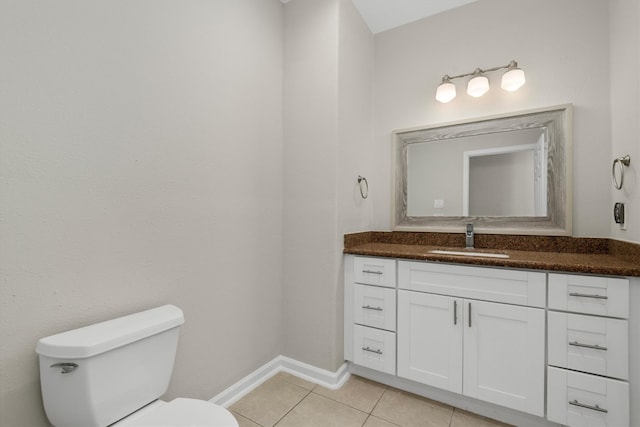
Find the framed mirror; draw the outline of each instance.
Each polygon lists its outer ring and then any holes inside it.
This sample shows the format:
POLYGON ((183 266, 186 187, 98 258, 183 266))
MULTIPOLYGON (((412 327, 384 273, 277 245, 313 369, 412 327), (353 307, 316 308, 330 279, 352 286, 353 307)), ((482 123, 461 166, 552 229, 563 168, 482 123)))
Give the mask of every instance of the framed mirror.
POLYGON ((571 178, 572 138, 571 134, 572 112, 571 104, 425 127, 393 131, 393 155, 394 182, 392 194, 392 227, 398 231, 424 231, 463 232, 467 223, 473 223, 477 232, 508 234, 572 235, 572 187, 571 178))

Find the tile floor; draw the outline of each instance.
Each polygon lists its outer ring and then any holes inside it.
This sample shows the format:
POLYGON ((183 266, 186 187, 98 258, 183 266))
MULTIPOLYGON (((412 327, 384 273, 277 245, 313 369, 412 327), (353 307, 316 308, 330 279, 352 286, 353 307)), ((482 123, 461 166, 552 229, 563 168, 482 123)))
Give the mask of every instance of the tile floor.
POLYGON ((508 425, 486 418, 355 376, 351 377, 340 390, 331 390, 306 381, 284 372, 280 372, 244 397, 229 408, 237 419, 241 427, 398 427, 503 427, 508 425))

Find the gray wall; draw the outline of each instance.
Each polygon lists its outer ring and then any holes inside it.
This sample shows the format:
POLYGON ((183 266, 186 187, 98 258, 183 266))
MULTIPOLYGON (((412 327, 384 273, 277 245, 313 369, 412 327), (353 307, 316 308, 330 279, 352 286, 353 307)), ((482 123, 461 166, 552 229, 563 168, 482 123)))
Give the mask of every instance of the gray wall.
POLYGON ((0 199, 0 425, 9 427, 46 425, 41 403, 35 344, 40 337, 166 303, 176 304, 186 312, 175 370, 167 398, 183 396, 207 399, 281 353, 282 268, 282 157, 283 5, 277 0, 172 1, 158 0, 88 2, 77 0, 22 0, 2 2, 0 9, 0 199))
MULTIPOLYGON (((186 314, 174 377, 167 397, 186 396, 207 399, 280 353, 332 371, 342 360, 341 245, 343 232, 389 228, 391 130, 571 102, 575 107, 575 233, 640 241, 640 223, 620 232, 610 225, 610 187, 611 154, 631 152, 638 159, 638 138, 638 43, 639 8, 636 0, 590 0, 536 1, 484 0, 371 37, 347 0, 296 0, 283 7, 278 0, 258 0, 99 2, 26 0, 0 3, 0 199, 0 426, 45 426, 40 400, 35 343, 42 336, 165 303, 179 304, 186 314), (441 76, 504 63, 517 58, 530 80, 519 92, 509 94, 495 88, 479 100, 461 95, 448 105, 432 99, 441 76), (370 185, 369 200, 358 198, 356 175, 366 175, 370 185)), ((638 210, 637 175, 624 199, 638 210)))
MULTIPOLYGON (((483 0, 375 35, 374 92, 374 137, 372 148, 375 152, 376 179, 379 187, 374 197, 375 227, 384 230, 390 228, 390 164, 389 147, 393 130, 569 103, 574 104, 574 192, 573 227, 575 236, 608 237, 611 233, 611 127, 609 47, 609 2, 600 0, 543 0, 535 1, 483 0), (505 64, 515 58, 527 74, 527 84, 518 91, 510 93, 499 89, 500 72, 489 74, 491 90, 481 98, 473 98, 465 94, 464 78, 458 85, 458 97, 446 105, 434 100, 436 88, 444 74, 453 75, 472 71, 477 67, 487 68, 505 64)), ((620 36, 632 50, 626 50, 632 57, 638 53, 637 28, 620 36)), ((632 83, 624 88, 637 88, 638 63, 627 69, 632 83)), ((637 25, 637 11, 624 19, 637 25)), ((630 10, 637 6, 626 5, 630 10)))
POLYGON ((618 239, 640 243, 640 80, 640 2, 636 0, 610 0, 610 72, 612 135, 612 151, 610 160, 629 154, 632 160, 630 167, 625 171, 625 183, 622 190, 616 190, 611 184, 612 202, 625 202, 627 222, 625 230, 621 230, 619 225, 614 222, 610 213, 609 218, 611 225, 611 237, 618 239))
POLYGON ((336 208, 337 147, 338 129, 336 109, 338 104, 338 51, 339 1, 335 0, 319 2, 311 0, 295 0, 285 7, 285 91, 284 106, 285 128, 284 171, 284 260, 285 264, 283 302, 284 355, 324 368, 331 368, 333 364, 334 340, 333 320, 336 315, 337 302, 334 297, 337 284, 336 248, 335 243, 337 231, 336 208))
POLYGON ((285 138, 284 161, 284 253, 283 330, 285 355, 334 372, 344 360, 342 344, 342 239, 345 232, 369 229, 371 224, 371 205, 361 199, 356 189, 357 175, 367 173, 366 169, 371 162, 366 145, 371 137, 371 71, 373 39, 350 0, 296 0, 285 6, 285 97, 284 108, 285 138))

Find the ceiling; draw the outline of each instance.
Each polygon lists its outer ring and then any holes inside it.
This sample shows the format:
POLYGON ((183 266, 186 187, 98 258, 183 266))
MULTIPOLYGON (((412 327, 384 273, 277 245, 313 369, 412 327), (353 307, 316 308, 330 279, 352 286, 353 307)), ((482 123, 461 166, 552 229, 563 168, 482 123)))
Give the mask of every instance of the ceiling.
MULTIPOLYGON (((451 9, 473 2, 478 0, 352 0, 355 6, 373 34, 384 31, 451 9)), ((284 3, 287 3, 294 0, 280 0, 284 3)))

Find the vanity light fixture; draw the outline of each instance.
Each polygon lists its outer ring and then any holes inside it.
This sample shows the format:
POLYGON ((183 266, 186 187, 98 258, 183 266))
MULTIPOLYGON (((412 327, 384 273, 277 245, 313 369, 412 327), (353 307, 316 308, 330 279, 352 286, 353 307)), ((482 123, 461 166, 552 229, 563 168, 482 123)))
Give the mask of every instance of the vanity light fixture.
POLYGON ((473 97, 479 97, 485 94, 489 89, 489 80, 483 73, 481 69, 477 68, 472 75, 474 76, 468 81, 467 87, 467 94, 473 97))
POLYGON ((442 80, 442 83, 438 87, 436 93, 436 100, 437 100, 443 103, 446 103, 452 100, 456 95, 456 88, 454 84, 450 82, 450 77, 447 75, 445 75, 442 80))
POLYGON ((484 69, 478 68, 470 73, 466 73, 454 76, 445 75, 442 80, 436 91, 436 98, 439 102, 446 103, 452 100, 456 95, 456 89, 451 80, 464 77, 472 76, 467 85, 467 94, 473 97, 479 97, 485 94, 489 89, 489 80, 486 73, 503 69, 508 69, 502 77, 501 88, 508 91, 515 91, 524 85, 526 81, 524 71, 519 68, 516 61, 512 60, 508 65, 484 69))

